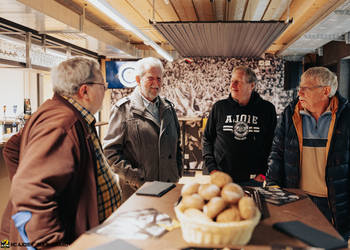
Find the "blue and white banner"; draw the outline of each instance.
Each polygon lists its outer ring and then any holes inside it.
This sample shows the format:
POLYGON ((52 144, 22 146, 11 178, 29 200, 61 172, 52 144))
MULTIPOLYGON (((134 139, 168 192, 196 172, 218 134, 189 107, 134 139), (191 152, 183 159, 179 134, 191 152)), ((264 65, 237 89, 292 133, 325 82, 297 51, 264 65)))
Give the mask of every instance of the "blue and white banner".
POLYGON ((131 61, 127 62, 117 61, 107 61, 106 64, 106 79, 108 84, 108 88, 114 88, 118 89, 125 88, 133 88, 137 86, 137 83, 135 79, 135 63, 137 62, 131 61))

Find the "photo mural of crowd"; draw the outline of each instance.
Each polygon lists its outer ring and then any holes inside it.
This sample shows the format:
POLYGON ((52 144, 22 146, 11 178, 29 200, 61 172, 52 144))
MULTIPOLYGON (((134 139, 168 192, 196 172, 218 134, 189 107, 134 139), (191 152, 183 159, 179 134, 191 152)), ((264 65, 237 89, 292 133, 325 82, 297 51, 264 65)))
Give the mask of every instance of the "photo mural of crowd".
MULTIPOLYGON (((164 69, 163 87, 160 95, 167 98, 174 103, 176 111, 180 121, 182 134, 181 141, 184 157, 184 165, 185 169, 202 169, 203 163, 201 152, 201 139, 203 132, 203 121, 196 121, 191 122, 191 118, 198 120, 198 117, 203 118, 207 118, 213 104, 217 101, 228 97, 232 69, 236 66, 244 65, 253 69, 257 75, 258 81, 255 90, 266 100, 272 102, 275 106, 277 114, 281 113, 286 105, 292 100, 296 93, 296 90, 284 90, 284 63, 282 59, 272 56, 267 56, 263 59, 259 58, 225 58, 217 57, 195 58, 184 58, 176 60, 172 62, 163 61, 164 69)), ((121 98, 130 94, 134 89, 125 88, 112 90, 112 104, 121 98)))
MULTIPOLYGON (((258 82, 255 89, 263 98, 271 102, 275 105, 277 114, 281 113, 286 105, 292 100, 295 91, 291 90, 287 91, 283 89, 284 81, 284 67, 283 60, 277 57, 269 56, 264 59, 256 58, 229 58, 217 57, 191 58, 179 59, 172 62, 163 61, 165 71, 164 72, 163 85, 161 95, 167 98, 174 103, 178 117, 208 117, 210 111, 213 104, 217 101, 228 97, 229 91, 229 87, 232 69, 236 66, 243 65, 251 67, 255 72, 258 78, 258 82)), ((114 89, 112 92, 112 104, 121 98, 131 93, 133 89, 126 88, 124 89, 114 89)))

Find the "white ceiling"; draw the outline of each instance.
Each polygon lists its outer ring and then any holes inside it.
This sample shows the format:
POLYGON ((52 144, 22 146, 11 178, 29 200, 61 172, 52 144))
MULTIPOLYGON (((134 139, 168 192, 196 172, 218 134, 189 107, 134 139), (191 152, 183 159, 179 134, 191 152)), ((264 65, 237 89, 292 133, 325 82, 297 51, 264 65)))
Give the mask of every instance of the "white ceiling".
POLYGON ((309 53, 316 53, 316 50, 331 41, 336 40, 344 40, 344 34, 350 31, 350 1, 348 0, 336 10, 326 17, 320 22, 298 39, 289 47, 280 54, 283 56, 302 56, 309 53))

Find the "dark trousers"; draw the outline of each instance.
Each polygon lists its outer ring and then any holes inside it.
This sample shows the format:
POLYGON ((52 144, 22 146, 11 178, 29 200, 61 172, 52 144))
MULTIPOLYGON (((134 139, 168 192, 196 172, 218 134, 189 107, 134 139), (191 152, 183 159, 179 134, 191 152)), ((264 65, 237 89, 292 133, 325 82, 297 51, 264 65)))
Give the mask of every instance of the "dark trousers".
MULTIPOLYGON (((332 214, 330 208, 329 209, 328 199, 323 197, 317 197, 309 195, 308 195, 309 197, 319 209, 326 218, 332 225, 332 214)), ((350 232, 343 232, 345 233, 341 233, 342 237, 346 240, 348 240, 350 235, 350 232)))
POLYGON ((236 183, 242 186, 246 186, 259 187, 263 187, 263 182, 259 182, 254 180, 255 179, 251 179, 248 181, 241 181, 241 182, 239 181, 236 183))
POLYGON ((327 219, 331 224, 332 222, 332 214, 328 204, 328 199, 324 197, 318 197, 310 195, 308 195, 309 197, 314 203, 322 213, 327 219))

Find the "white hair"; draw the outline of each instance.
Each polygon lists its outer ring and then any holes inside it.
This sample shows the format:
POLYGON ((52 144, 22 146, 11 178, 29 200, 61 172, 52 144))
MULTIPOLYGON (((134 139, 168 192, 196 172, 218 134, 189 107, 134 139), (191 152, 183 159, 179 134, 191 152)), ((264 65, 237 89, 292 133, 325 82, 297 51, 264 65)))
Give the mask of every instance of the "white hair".
POLYGON ((75 57, 62 62, 51 70, 51 74, 53 90, 56 93, 63 95, 71 96, 77 93, 80 86, 84 83, 89 82, 93 82, 97 78, 100 71, 100 67, 99 63, 95 60, 90 58, 84 57, 78 56, 80 57, 75 57))
POLYGON ((302 75, 302 77, 311 78, 317 79, 320 85, 323 86, 330 86, 331 88, 330 95, 329 93, 329 98, 333 97, 335 94, 337 90, 338 86, 337 76, 327 68, 325 67, 312 67, 305 71, 302 75))
POLYGON ((145 74, 145 72, 152 68, 159 68, 161 71, 162 74, 164 70, 162 63, 159 59, 152 57, 147 57, 142 59, 141 58, 138 62, 137 60, 135 71, 135 75, 141 77, 145 74))

